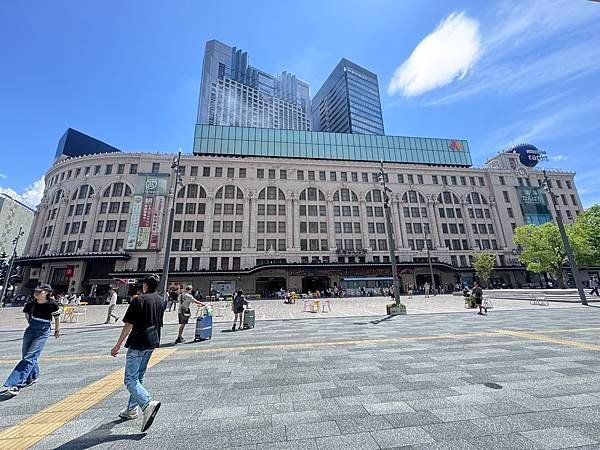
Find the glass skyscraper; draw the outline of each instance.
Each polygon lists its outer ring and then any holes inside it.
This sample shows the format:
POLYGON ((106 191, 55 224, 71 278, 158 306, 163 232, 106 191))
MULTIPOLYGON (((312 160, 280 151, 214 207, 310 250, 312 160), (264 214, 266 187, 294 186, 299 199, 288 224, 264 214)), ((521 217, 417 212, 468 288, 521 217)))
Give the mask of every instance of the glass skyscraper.
POLYGON ((338 64, 322 86, 312 100, 312 112, 313 130, 341 133, 372 134, 383 135, 384 130, 377 75, 343 58, 338 64))
POLYGON ((292 74, 285 71, 278 76, 273 76, 250 65, 248 53, 215 40, 210 40, 206 44, 204 57, 197 124, 305 130, 311 130, 309 85, 303 81, 299 80, 292 74))

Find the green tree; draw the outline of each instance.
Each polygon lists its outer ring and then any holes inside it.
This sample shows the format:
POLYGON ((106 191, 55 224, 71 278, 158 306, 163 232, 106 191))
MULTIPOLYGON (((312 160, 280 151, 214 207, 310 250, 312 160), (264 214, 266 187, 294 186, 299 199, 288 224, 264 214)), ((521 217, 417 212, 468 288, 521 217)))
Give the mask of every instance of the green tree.
MULTIPOLYGON (((532 225, 525 225, 516 228, 512 241, 521 248, 522 252, 519 258, 522 263, 526 265, 527 270, 538 273, 550 273, 558 282, 561 288, 565 287, 563 270, 563 266, 567 261, 567 257, 557 225, 551 221, 538 226, 532 225)), ((580 263, 588 258, 588 247, 585 236, 581 227, 566 226, 566 232, 577 261, 580 263)))
POLYGON ((600 265, 600 205, 594 205, 578 216, 575 223, 574 228, 577 229, 577 232, 584 236, 588 248, 583 262, 588 265, 600 265))
POLYGON ((496 257, 492 254, 488 252, 480 252, 473 255, 473 266, 479 279, 487 286, 491 277, 493 271, 496 265, 496 257))

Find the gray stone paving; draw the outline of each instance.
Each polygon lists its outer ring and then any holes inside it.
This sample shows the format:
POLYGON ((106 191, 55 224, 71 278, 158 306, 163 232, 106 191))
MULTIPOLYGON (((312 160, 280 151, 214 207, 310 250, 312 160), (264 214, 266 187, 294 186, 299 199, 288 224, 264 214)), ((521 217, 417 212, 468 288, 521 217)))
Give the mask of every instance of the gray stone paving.
MULTIPOLYGON (((227 334, 225 325, 216 325, 212 341, 179 345, 178 351, 149 370, 145 385, 164 404, 155 423, 146 435, 139 434, 139 421, 123 422, 115 418, 128 397, 124 389, 118 390, 37 444, 35 449, 115 448, 242 448, 267 449, 404 448, 427 449, 562 448, 577 447, 600 448, 600 365, 595 351, 505 335, 457 337, 450 339, 396 341, 400 338, 493 331, 498 329, 535 330, 600 327, 600 318, 591 309, 581 308, 493 312, 486 318, 467 312, 381 319, 369 317, 286 321, 257 321, 257 329, 227 334), (299 344, 293 347, 247 349, 243 346, 289 344, 299 344), (316 344, 336 340, 355 343, 323 347, 316 344), (491 389, 482 383, 499 383, 502 389, 491 389), (199 349, 211 349, 209 353, 187 352, 199 349), (377 338, 380 342, 360 342, 377 338)), ((123 366, 123 357, 79 361, 42 361, 42 381, 8 402, 0 402, 0 430, 17 422, 123 366)), ((66 329, 63 338, 50 341, 44 355, 67 356, 107 354, 117 337, 118 328, 66 329)), ((18 357, 21 332, 0 331, 1 359, 18 357)), ((596 330, 551 334, 553 337, 595 343, 596 330)), ((176 334, 175 326, 166 326, 162 341, 171 342, 176 334)), ((6 376, 12 366, 0 362, 0 376, 6 376)))

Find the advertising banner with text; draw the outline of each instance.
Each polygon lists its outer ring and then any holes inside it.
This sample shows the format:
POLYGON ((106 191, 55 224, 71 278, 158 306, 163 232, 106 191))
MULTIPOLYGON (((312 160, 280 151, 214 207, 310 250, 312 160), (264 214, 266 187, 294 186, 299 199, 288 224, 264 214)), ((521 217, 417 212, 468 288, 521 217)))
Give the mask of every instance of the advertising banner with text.
POLYGON ((160 239, 166 201, 168 174, 139 174, 134 193, 133 202, 130 213, 129 227, 128 231, 126 249, 131 250, 145 250, 149 249, 156 250, 160 247, 160 239))

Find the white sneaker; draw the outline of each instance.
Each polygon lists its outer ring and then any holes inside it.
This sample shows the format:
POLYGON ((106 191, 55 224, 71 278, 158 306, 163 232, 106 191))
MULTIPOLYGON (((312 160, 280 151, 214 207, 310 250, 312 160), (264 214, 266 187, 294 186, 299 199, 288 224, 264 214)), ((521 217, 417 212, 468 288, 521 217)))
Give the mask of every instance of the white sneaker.
POLYGON ((126 408, 119 413, 119 417, 123 419, 128 420, 137 419, 139 416, 139 409, 137 406, 131 409, 126 408))
POLYGON ((11 386, 13 387, 3 387, 1 391, 0 389, 0 393, 13 397, 17 396, 19 393, 19 387, 15 386, 11 386))
POLYGON ((157 413, 161 406, 161 402, 157 401, 150 401, 143 411, 143 420, 142 425, 141 432, 145 432, 152 424, 157 413))

